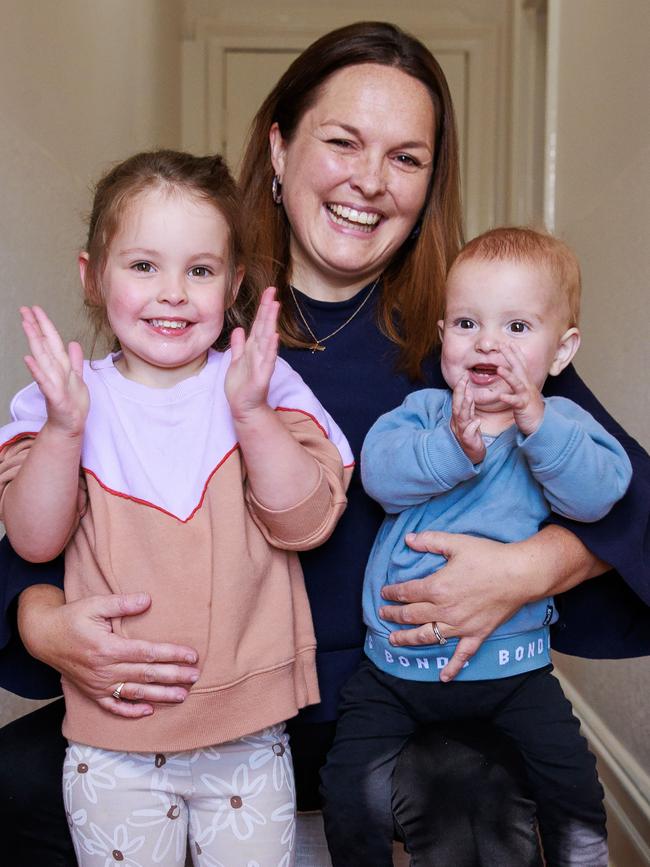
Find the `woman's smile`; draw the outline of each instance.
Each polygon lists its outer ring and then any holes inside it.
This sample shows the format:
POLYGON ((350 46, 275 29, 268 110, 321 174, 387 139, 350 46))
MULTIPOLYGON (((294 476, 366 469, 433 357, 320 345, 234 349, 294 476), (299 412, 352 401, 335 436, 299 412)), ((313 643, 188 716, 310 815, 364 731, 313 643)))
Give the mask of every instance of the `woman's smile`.
POLYGON ((276 123, 270 131, 273 166, 282 184, 282 203, 290 223, 291 280, 312 297, 324 297, 333 291, 339 300, 350 296, 382 272, 411 233, 424 206, 433 164, 435 118, 432 100, 424 84, 398 69, 369 63, 345 68, 328 77, 315 103, 304 114, 291 138, 285 141, 276 123))

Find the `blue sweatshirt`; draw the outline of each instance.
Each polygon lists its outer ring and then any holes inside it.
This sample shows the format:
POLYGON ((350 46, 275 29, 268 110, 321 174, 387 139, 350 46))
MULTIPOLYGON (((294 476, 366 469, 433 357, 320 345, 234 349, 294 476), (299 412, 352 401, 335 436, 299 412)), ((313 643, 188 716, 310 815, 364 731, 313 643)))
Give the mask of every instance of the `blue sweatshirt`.
MULTIPOLYGON (((543 422, 534 434, 525 437, 514 424, 489 443, 484 460, 475 466, 464 453, 450 429, 451 391, 427 388, 409 395, 400 407, 380 417, 368 433, 362 450, 361 471, 364 488, 387 513, 373 546, 366 571, 363 592, 364 620, 368 627, 365 652, 379 668, 401 678, 416 680, 436 680, 454 651, 457 639, 441 645, 395 648, 388 643, 388 635, 396 626, 380 620, 377 611, 382 602, 382 586, 428 576, 446 563, 442 555, 412 551, 403 541, 406 533, 433 529, 474 535, 502 542, 520 541, 533 535, 552 510, 564 517, 585 522, 599 521, 626 492, 632 473, 630 462, 619 442, 578 405, 561 397, 546 398, 543 422)), ((527 604, 495 631, 456 678, 460 680, 490 679, 509 676, 546 665, 550 660, 549 624, 558 618, 551 598, 527 604)))

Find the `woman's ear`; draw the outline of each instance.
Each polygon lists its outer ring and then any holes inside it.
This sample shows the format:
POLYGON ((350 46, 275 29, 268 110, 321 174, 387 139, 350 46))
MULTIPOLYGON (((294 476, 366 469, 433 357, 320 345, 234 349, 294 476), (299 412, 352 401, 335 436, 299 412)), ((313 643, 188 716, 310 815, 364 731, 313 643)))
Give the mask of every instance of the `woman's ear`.
POLYGON ((271 153, 271 161, 275 173, 281 181, 284 174, 286 154, 286 145, 276 121, 272 126, 269 132, 269 137, 271 153))
POLYGON ((580 333, 578 327, 571 327, 560 338, 555 356, 550 367, 549 374, 555 376, 559 374, 573 359, 580 345, 581 339, 580 333))

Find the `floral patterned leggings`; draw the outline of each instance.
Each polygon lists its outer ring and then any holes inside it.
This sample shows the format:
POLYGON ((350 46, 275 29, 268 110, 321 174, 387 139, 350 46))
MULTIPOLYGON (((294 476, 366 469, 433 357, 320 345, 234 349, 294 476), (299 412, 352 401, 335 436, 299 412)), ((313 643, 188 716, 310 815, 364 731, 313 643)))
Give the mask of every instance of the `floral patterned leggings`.
POLYGON ((69 742, 63 769, 64 803, 77 859, 81 867, 147 867, 153 865, 184 867, 188 837, 194 867, 291 867, 294 862, 295 822, 295 790, 290 748, 283 723, 234 741, 191 751, 164 754, 115 752, 69 742))

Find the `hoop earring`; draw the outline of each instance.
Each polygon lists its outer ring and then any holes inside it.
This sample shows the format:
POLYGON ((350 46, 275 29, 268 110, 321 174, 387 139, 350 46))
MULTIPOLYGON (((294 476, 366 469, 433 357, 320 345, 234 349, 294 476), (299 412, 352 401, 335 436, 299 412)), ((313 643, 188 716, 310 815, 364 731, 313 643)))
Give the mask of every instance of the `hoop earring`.
POLYGON ((277 174, 275 174, 272 181, 272 196, 273 200, 276 205, 280 205, 282 202, 282 183, 280 179, 277 174))

